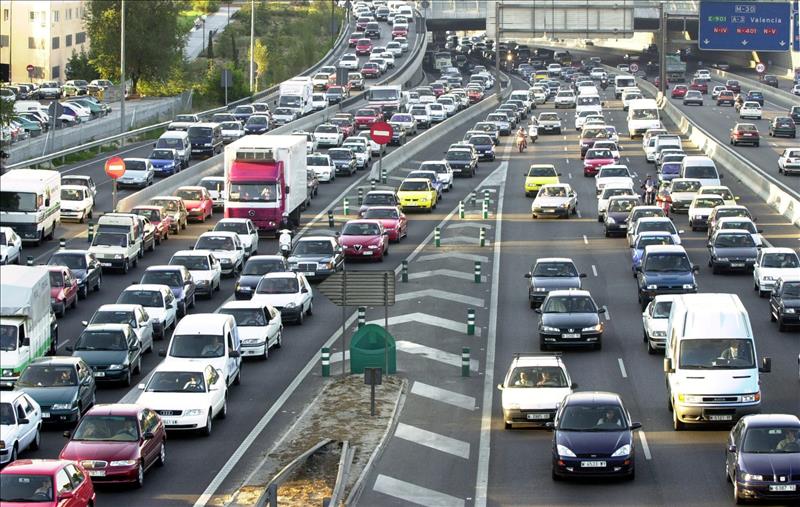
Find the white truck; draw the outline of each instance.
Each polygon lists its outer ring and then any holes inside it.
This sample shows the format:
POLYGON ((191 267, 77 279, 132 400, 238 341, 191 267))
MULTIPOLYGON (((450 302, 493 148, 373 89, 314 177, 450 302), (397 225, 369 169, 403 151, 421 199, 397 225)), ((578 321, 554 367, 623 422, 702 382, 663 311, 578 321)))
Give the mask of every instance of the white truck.
POLYGON ((396 112, 402 112, 406 110, 407 94, 403 92, 401 85, 388 85, 384 86, 373 86, 367 89, 367 98, 369 106, 381 106, 385 118, 388 118, 396 112))
POLYGON ((307 202, 307 192, 306 138, 302 136, 292 135, 250 135, 233 142, 225 147, 224 160, 225 193, 224 218, 250 218, 261 236, 273 234, 286 227, 293 228, 298 226, 303 205, 307 202))
POLYGON ((5 265, 0 267, 0 278, 2 285, 0 292, 0 386, 7 388, 13 386, 22 371, 33 359, 48 354, 54 354, 57 346, 57 322, 51 307, 49 270, 42 266, 27 266, 5 265))
POLYGON ((630 139, 638 135, 642 135, 648 130, 662 128, 659 109, 655 99, 641 99, 631 100, 628 105, 627 121, 630 139))
POLYGON ((279 95, 277 107, 287 107, 298 111, 298 116, 302 116, 313 111, 312 101, 313 91, 313 86, 311 78, 306 76, 296 77, 282 83, 279 88, 279 95))
POLYGON ((25 242, 32 242, 38 245, 45 239, 52 239, 56 229, 61 220, 60 210, 61 206, 60 173, 56 171, 29 169, 16 169, 0 176, 0 225, 10 226, 25 242))

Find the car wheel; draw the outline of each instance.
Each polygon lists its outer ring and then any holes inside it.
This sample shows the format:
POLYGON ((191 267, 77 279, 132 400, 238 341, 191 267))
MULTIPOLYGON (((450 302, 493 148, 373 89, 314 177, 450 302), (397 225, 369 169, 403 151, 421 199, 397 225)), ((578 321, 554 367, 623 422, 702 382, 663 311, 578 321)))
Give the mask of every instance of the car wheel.
POLYGON ((129 367, 125 377, 124 378, 122 382, 123 386, 130 387, 132 384, 132 371, 131 373, 132 368, 129 367))
POLYGON ((241 383, 241 381, 242 371, 240 366, 239 368, 233 382, 234 385, 240 385, 241 383))
POLYGON ((193 294, 191 300, 190 305, 189 303, 189 308, 195 308, 196 300, 196 296, 197 295, 193 294))
POLYGON ((162 467, 166 464, 166 446, 165 442, 162 442, 161 447, 160 445, 159 456, 157 462, 157 466, 162 467))
POLYGON ((78 298, 82 299, 86 299, 88 297, 88 293, 89 289, 88 285, 86 285, 81 289, 79 289, 78 296, 78 298))
POLYGON ((123 274, 127 274, 129 270, 129 263, 127 259, 123 262, 123 265, 122 270, 123 274))
POLYGON ((178 308, 177 314, 180 319, 186 315, 186 305, 185 303, 181 303, 178 308))
POLYGON ((77 308, 78 305, 79 293, 76 293, 76 294, 71 305, 71 307, 73 310, 77 308))
POLYGON ((651 355, 655 354, 657 350, 653 347, 651 342, 648 339, 647 341, 647 348, 648 354, 652 354, 651 355))
POLYGON ((305 312, 304 312, 301 310, 297 319, 296 320, 297 325, 298 325, 302 326, 304 322, 304 318, 305 312))
POLYGON ((783 323, 783 321, 779 319, 778 322, 778 328, 779 332, 784 332, 787 330, 787 326, 783 323))
POLYGON ((34 438, 29 447, 30 450, 37 450, 40 448, 41 442, 41 428, 37 427, 34 437, 34 438))
POLYGON ((277 335, 275 347, 277 348, 281 348, 282 346, 282 330, 279 330, 277 335))
POLYGON ((733 498, 734 502, 736 505, 740 505, 745 503, 744 499, 741 496, 739 491, 738 482, 735 480, 732 481, 733 485, 733 498))
POLYGON ((211 435, 212 431, 212 423, 211 410, 209 409, 207 416, 206 424, 204 428, 202 430, 202 434, 207 437, 211 435))
POLYGON ((221 419, 225 419, 227 416, 227 396, 225 396, 223 400, 223 406, 219 413, 218 412, 218 417, 221 419))
POLYGON ((770 309, 770 320, 771 322, 775 322, 777 320, 773 312, 770 309))
POLYGON ((555 469, 552 469, 551 472, 551 476, 553 481, 557 481, 557 482, 562 480, 561 476, 560 476, 556 473, 555 469))

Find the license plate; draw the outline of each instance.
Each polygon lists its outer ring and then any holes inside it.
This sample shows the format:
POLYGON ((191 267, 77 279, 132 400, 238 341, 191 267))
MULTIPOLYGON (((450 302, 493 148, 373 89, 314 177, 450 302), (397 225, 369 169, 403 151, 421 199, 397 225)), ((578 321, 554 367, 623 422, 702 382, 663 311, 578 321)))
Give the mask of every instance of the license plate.
POLYGON ((168 426, 173 425, 177 425, 178 423, 179 422, 175 419, 163 419, 163 423, 168 426))
POLYGON ((712 421, 731 421, 732 419, 732 415, 709 415, 709 420, 712 421))
POLYGON ((573 339, 580 338, 581 335, 578 333, 564 333, 566 334, 562 334, 562 338, 567 339, 573 339))
POLYGON ((627 229, 627 225, 620 225, 620 227, 619 225, 620 229, 627 229))
POLYGON ((308 271, 310 272, 303 272, 303 275, 306 276, 314 276, 315 272, 308 271))
POLYGON ((731 263, 731 267, 744 267, 744 263, 740 263, 736 262, 738 263, 731 263))
POLYGON ((42 412, 42 418, 46 419, 51 417, 49 416, 51 416, 49 412, 42 412))
POLYGON ((98 372, 94 372, 94 376, 97 377, 105 377, 105 372, 99 371, 98 372))
POLYGON ((93 476, 102 477, 106 475, 106 472, 103 470, 87 470, 88 474, 91 476, 93 476))
POLYGON ((99 264, 103 267, 110 267, 113 265, 109 262, 102 262, 99 264))
POLYGON ((796 485, 792 484, 779 484, 775 485, 769 485, 769 491, 774 492, 792 492, 796 491, 796 485))
POLYGON ((371 251, 367 251, 363 252, 363 255, 366 256, 372 256, 373 254, 373 252, 371 251))
POLYGON ((581 463, 581 467, 584 468, 601 468, 606 467, 606 461, 582 461, 581 463))
POLYGON ((543 413, 534 413, 532 414, 527 414, 527 416, 526 416, 528 420, 544 420, 549 419, 549 414, 543 413))

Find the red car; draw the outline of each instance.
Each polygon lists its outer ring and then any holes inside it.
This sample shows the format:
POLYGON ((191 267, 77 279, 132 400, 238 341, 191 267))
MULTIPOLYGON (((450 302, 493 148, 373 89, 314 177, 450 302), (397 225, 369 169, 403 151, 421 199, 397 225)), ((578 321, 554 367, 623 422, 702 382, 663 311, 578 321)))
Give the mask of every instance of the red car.
POLYGON ((38 459, 34 460, 16 460, 0 471, 0 506, 25 506, 32 505, 46 507, 83 507, 96 504, 96 496, 92 481, 83 467, 79 464, 71 461, 55 459, 38 459))
POLYGON ((735 102, 735 96, 733 91, 729 90, 724 90, 719 92, 716 101, 716 105, 719 106, 725 104, 732 106, 734 106, 735 102))
POLYGON ((354 134, 355 130, 355 125, 351 119, 339 117, 335 117, 329 121, 330 123, 336 125, 342 133, 344 139, 354 134))
POLYGON ((362 32, 366 29, 366 27, 367 23, 372 22, 371 18, 362 16, 357 19, 356 26, 356 30, 362 32))
POLYGON ((213 215, 213 201, 207 189, 201 186, 184 186, 179 188, 175 191, 174 195, 181 198, 184 202, 187 210, 188 219, 193 219, 202 222, 213 215))
POLYGON ((60 453, 60 458, 72 460, 81 463, 94 482, 113 483, 131 483, 139 487, 143 486, 145 472, 154 465, 163 466, 166 459, 166 434, 162 420, 155 411, 135 404, 104 404, 94 406, 86 413, 73 433, 64 432, 70 439, 60 453))
POLYGON ((760 136, 756 125, 749 123, 737 123, 730 133, 730 144, 736 146, 740 144, 750 144, 757 147, 760 143, 760 136))
POLYGON ((344 251, 345 258, 369 258, 383 262, 384 256, 388 254, 388 234, 385 230, 380 220, 374 220, 360 219, 348 221, 344 226, 341 235, 339 239, 344 251))
POLYGON ((699 91, 703 94, 708 94, 708 85, 707 81, 695 79, 691 80, 690 89, 699 91))
POLYGON ((357 129, 369 129, 373 123, 383 121, 383 114, 376 108, 363 108, 357 110, 355 114, 355 121, 357 129))
POLYGON ((609 165, 617 163, 616 162, 610 149, 603 148, 592 148, 588 150, 584 159, 584 176, 594 176, 599 172, 599 168, 605 165, 609 165))
POLYGON ((380 68, 377 63, 371 62, 365 62, 360 71, 362 75, 366 78, 375 78, 379 77, 381 73, 380 68))
POLYGON ((437 98, 446 92, 445 87, 443 83, 435 82, 430 85, 432 90, 433 90, 434 94, 437 98))
POLYGON ((727 80, 725 84, 726 88, 737 94, 742 92, 741 91, 741 86, 738 80, 727 80))
POLYGON ((169 231, 174 227, 172 217, 160 206, 144 205, 142 206, 137 206, 131 209, 130 213, 137 214, 146 217, 155 228, 155 237, 157 244, 163 240, 167 240, 169 236, 169 231))
POLYGON ((675 85, 671 92, 671 98, 683 98, 688 90, 688 87, 685 85, 675 85))
POLYGON ((365 38, 363 38, 358 40, 355 46, 355 50, 356 54, 361 56, 370 54, 373 48, 372 40, 365 38))
POLYGON ((68 267, 62 266, 47 266, 50 278, 50 296, 52 309, 58 317, 63 317, 68 307, 75 309, 78 303, 78 296, 79 292, 77 280, 68 267))
POLYGON ((403 238, 407 236, 407 219, 403 212, 397 206, 372 206, 365 210, 361 216, 365 219, 378 220, 382 223, 384 230, 388 232, 388 238, 390 242, 398 242, 403 238))
POLYGON ((351 34, 348 39, 348 43, 349 47, 355 47, 360 39, 364 38, 365 36, 363 31, 356 31, 351 34))
POLYGON ((392 34, 392 39, 399 37, 407 37, 408 32, 408 28, 404 26, 396 26, 398 27, 393 27, 391 34, 392 34))
POLYGON ((468 88, 467 93, 469 101, 473 104, 478 102, 484 98, 484 93, 480 89, 474 88, 468 88))

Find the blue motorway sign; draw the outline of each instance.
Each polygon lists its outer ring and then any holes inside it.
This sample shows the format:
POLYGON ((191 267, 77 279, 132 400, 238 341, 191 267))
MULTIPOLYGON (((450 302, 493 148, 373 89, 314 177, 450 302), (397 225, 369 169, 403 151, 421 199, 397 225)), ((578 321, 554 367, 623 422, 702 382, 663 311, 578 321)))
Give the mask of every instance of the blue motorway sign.
POLYGON ((790 26, 791 14, 789 2, 721 2, 704 0, 699 3, 699 26, 698 45, 700 50, 735 51, 789 51, 793 45, 790 26))

